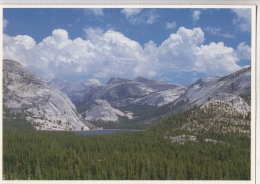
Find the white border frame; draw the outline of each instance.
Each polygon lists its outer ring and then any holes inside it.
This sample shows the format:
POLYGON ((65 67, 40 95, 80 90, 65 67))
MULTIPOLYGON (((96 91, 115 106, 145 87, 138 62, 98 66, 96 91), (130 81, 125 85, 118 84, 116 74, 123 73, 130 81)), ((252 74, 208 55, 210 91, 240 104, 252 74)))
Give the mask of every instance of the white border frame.
MULTIPOLYGON (((260 122, 260 111, 257 107, 260 99, 259 94, 260 84, 258 84, 260 80, 260 74, 256 71, 260 71, 259 57, 256 51, 257 46, 259 46, 260 40, 257 36, 259 32, 259 23, 260 25, 259 16, 259 10, 256 10, 256 7, 249 5, 260 5, 260 1, 244 1, 240 0, 234 1, 228 1, 222 0, 217 2, 208 0, 201 1, 179 0, 172 1, 166 0, 162 0, 158 2, 158 0, 143 0, 141 3, 137 0, 128 1, 112 0, 107 1, 103 0, 90 1, 78 0, 73 1, 69 0, 57 1, 59 0, 47 0, 43 2, 32 0, 25 0, 21 1, 17 0, 0 0, 1 5, 0 12, 0 24, 1 22, 0 29, 4 30, 2 22, 3 18, 3 8, 79 8, 100 8, 102 5, 102 8, 135 8, 139 7, 146 8, 217 8, 252 8, 252 28, 251 48, 252 52, 251 54, 252 60, 251 64, 252 68, 251 79, 251 96, 252 100, 251 103, 252 109, 251 116, 252 118, 251 125, 255 124, 254 129, 251 129, 251 181, 228 181, 224 180, 212 181, 197 180, 197 181, 190 180, 180 181, 174 181, 174 183, 195 183, 193 184, 214 183, 260 183, 260 175, 255 173, 260 173, 260 160, 259 156, 260 148, 259 141, 260 143, 260 126, 256 126, 256 122, 260 122)), ((109 181, 73 181, 62 180, 52 181, 44 180, 40 181, 34 180, 30 181, 26 180, 25 181, 1 180, 2 176, 2 172, 0 172, 0 179, 1 183, 66 183, 131 183, 140 183, 144 184, 149 183, 173 183, 173 181, 130 181, 126 180, 120 181, 121 180, 109 181)), ((2 90, 2 80, 0 80, 0 90, 2 90)), ((3 40, 3 34, 0 34, 0 40, 3 40)), ((0 139, 0 145, 2 148, 2 139, 0 139)), ((1 102, 0 110, 2 111, 2 101, 1 102)), ((0 125, 0 130, 2 130, 2 122, 0 125)), ((0 154, 2 157, 2 149, 0 149, 0 154)), ((0 65, 0 71, 2 71, 2 65, 0 65)), ((0 93, 0 96, 2 100, 2 92, 0 93)), ((1 49, 0 56, 2 56, 2 51, 1 49)), ((2 158, 0 164, 2 167, 2 158)), ((2 119, 2 112, 0 118, 2 119)))

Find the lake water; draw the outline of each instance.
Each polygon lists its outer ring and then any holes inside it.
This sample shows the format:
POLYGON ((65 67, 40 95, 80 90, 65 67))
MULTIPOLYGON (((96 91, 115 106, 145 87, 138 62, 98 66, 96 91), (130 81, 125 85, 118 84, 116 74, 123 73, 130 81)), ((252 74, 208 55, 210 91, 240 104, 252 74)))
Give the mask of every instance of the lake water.
POLYGON ((77 134, 88 136, 89 135, 102 135, 109 134, 120 133, 124 132, 129 133, 135 133, 140 131, 138 130, 130 130, 124 129, 126 130, 122 129, 104 129, 100 130, 96 130, 80 131, 71 131, 77 134))

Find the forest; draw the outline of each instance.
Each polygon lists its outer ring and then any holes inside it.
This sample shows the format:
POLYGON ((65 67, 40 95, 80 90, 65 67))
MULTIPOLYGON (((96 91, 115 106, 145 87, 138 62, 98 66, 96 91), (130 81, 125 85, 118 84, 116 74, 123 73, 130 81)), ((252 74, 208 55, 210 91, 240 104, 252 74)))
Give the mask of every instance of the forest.
POLYGON ((83 136, 68 132, 36 131, 29 122, 28 123, 22 115, 15 116, 5 109, 3 123, 3 176, 5 180, 115 180, 250 180, 250 168, 251 163, 250 154, 250 125, 236 125, 230 121, 228 122, 221 120, 214 119, 214 111, 204 111, 194 106, 194 108, 179 114, 163 118, 160 122, 155 123, 146 129, 133 134, 129 133, 121 133, 106 135, 83 136), (195 142, 188 140, 183 144, 172 142, 171 137, 184 134, 197 136, 197 141, 195 142), (218 140, 217 143, 210 142, 206 142, 205 138, 218 140), (246 133, 238 133, 242 130, 246 133))

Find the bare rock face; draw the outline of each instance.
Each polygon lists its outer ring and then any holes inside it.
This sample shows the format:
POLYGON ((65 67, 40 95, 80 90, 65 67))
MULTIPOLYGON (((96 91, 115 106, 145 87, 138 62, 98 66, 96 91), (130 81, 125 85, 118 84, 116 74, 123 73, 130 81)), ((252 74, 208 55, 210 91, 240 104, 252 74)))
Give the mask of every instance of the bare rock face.
POLYGON ((251 67, 247 67, 240 70, 229 75, 222 77, 211 77, 199 79, 198 81, 191 85, 189 87, 174 103, 174 105, 178 105, 184 110, 188 109, 191 107, 196 105, 199 106, 203 105, 204 106, 210 103, 225 103, 231 108, 241 114, 246 114, 251 111, 250 105, 245 102, 246 101, 239 96, 244 95, 251 96, 251 67))
POLYGON ((134 113, 132 117, 132 112, 121 112, 116 109, 111 107, 111 105, 120 108, 120 107, 134 104, 135 105, 147 105, 159 107, 175 101, 177 99, 187 90, 187 86, 179 84, 167 83, 152 80, 141 77, 139 77, 133 80, 112 77, 107 83, 107 84, 90 88, 84 96, 80 99, 77 107, 89 107, 87 111, 81 112, 86 120, 94 121, 93 120, 111 121, 118 122, 118 116, 125 116, 131 119, 135 115, 134 113))
MULTIPOLYGON (((141 101, 143 100, 140 98, 145 98, 145 104, 150 104, 157 105, 162 102, 155 103, 156 99, 154 98, 167 98, 167 90, 171 90, 170 93, 174 93, 175 92, 179 95, 183 93, 187 88, 187 86, 183 85, 170 83, 166 83, 155 81, 140 77, 139 77, 134 80, 123 79, 119 78, 111 78, 107 84, 89 89, 87 93, 80 99, 80 102, 83 103, 93 100, 97 99, 101 99, 109 101, 117 101, 119 106, 121 100, 123 104, 125 101, 129 101, 129 103, 138 103, 139 99, 141 101), (162 94, 160 95, 160 91, 162 94), (153 93, 157 93, 156 95, 153 93), (150 100, 148 100, 151 99, 151 103, 150 100)), ((163 102, 166 102, 169 98, 163 102)))
POLYGON ((176 143, 183 144, 187 141, 197 142, 197 137, 192 135, 187 135, 183 134, 183 135, 172 137, 170 137, 170 138, 173 143, 176 143))
POLYGON ((36 73, 18 63, 18 62, 10 60, 3 60, 3 100, 4 106, 10 109, 11 113, 21 113, 25 115, 26 119, 32 122, 36 129, 47 130, 85 130, 90 129, 83 123, 84 121, 81 117, 77 112, 75 107, 65 93, 61 92, 58 90, 50 87, 43 81, 38 77, 36 73))
POLYGON ((131 113, 129 112, 121 112, 121 111, 110 106, 110 104, 105 100, 96 99, 89 110, 85 112, 85 119, 88 120, 94 121, 98 120, 107 121, 117 121, 118 119, 118 115, 121 116, 125 116, 129 118, 130 119, 132 119, 131 113))
POLYGON ((200 107, 202 109, 206 107, 208 108, 214 106, 215 106, 215 110, 222 113, 231 113, 242 116, 244 119, 250 112, 251 114, 251 105, 246 103, 245 100, 238 95, 224 92, 221 93, 210 99, 200 107), (222 107, 223 105, 224 107, 224 108, 222 107))

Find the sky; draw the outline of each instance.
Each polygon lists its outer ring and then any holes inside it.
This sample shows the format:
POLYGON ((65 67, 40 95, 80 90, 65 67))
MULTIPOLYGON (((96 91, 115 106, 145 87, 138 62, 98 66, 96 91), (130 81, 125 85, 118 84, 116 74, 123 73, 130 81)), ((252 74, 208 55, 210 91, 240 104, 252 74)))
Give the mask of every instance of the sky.
POLYGON ((228 8, 126 8, 96 8, 92 9, 86 8, 3 8, 3 59, 11 59, 17 61, 33 70, 46 82, 56 79, 78 82, 93 82, 105 84, 112 77, 132 79, 140 76, 155 80, 174 83, 191 84, 200 78, 227 75, 251 64, 251 8, 232 9, 228 8))

